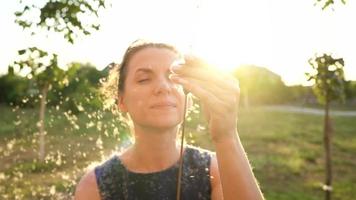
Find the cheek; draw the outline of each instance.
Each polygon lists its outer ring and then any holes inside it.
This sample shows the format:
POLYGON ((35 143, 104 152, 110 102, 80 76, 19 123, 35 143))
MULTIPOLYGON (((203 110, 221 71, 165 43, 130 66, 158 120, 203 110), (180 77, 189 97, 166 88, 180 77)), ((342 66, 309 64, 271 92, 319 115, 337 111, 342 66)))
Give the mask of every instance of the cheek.
POLYGON ((140 106, 142 106, 144 102, 144 96, 143 91, 140 91, 136 88, 126 88, 130 91, 127 93, 126 94, 126 105, 128 106, 129 110, 136 109, 140 106))
POLYGON ((138 100, 137 103, 137 107, 142 107, 144 102, 142 101, 144 100, 138 100))

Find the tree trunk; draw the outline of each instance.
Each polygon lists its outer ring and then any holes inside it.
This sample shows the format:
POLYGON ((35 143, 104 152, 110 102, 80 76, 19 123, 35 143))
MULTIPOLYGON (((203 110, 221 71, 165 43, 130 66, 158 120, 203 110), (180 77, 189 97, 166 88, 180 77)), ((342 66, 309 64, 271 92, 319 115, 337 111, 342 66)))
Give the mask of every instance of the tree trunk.
POLYGON ((324 188, 325 192, 325 200, 331 200, 332 180, 332 164, 331 153, 331 149, 332 131, 333 133, 331 121, 329 115, 329 102, 326 102, 325 109, 324 128, 324 138, 325 158, 325 162, 326 176, 324 188))
POLYGON ((42 88, 41 92, 42 98, 41 96, 40 102, 39 121, 38 125, 39 129, 39 159, 42 163, 44 161, 45 155, 45 133, 46 135, 44 122, 45 116, 46 104, 46 100, 49 87, 50 86, 46 85, 42 88))

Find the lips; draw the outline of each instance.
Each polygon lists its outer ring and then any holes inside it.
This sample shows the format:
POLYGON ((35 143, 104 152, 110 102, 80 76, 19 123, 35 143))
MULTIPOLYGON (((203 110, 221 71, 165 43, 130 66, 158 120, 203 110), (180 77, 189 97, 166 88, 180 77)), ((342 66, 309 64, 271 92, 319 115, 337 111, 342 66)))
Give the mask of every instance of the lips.
POLYGON ((159 102, 152 105, 151 108, 173 108, 177 107, 177 104, 173 102, 165 101, 167 102, 159 102))

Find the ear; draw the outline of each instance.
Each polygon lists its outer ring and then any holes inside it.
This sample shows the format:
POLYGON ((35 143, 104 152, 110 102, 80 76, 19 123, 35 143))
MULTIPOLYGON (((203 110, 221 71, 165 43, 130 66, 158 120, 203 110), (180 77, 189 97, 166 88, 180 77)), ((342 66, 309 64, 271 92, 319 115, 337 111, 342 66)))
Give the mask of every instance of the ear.
POLYGON ((123 112, 128 112, 128 110, 126 104, 125 104, 123 96, 119 96, 118 99, 118 106, 120 111, 123 112))

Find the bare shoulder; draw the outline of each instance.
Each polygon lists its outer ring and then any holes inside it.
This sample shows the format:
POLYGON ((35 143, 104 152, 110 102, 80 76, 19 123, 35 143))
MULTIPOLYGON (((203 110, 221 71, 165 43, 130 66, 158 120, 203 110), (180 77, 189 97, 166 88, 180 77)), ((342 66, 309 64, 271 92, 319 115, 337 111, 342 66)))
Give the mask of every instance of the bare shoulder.
POLYGON ((81 179, 76 188, 74 200, 99 200, 101 199, 99 194, 98 185, 97 187, 96 177, 93 169, 86 173, 81 179))

